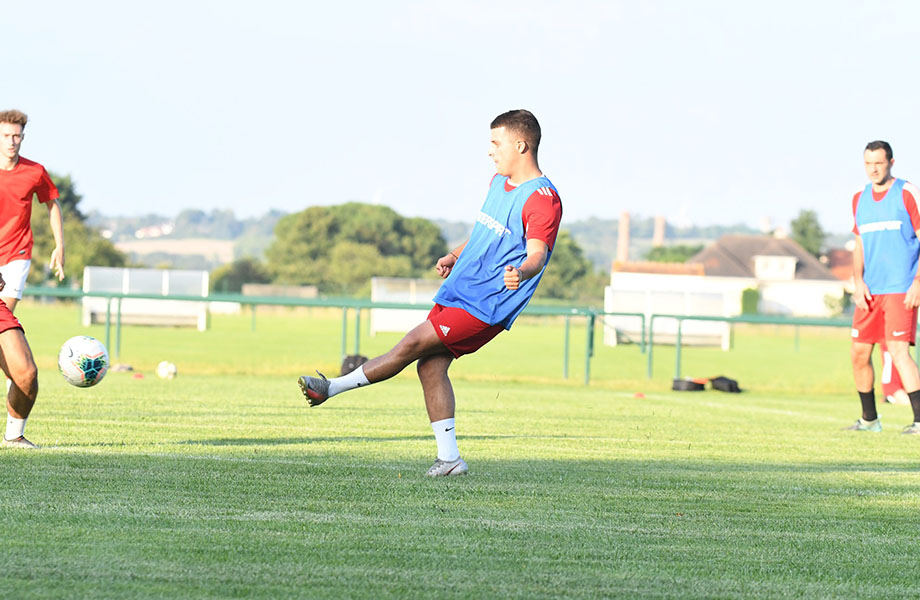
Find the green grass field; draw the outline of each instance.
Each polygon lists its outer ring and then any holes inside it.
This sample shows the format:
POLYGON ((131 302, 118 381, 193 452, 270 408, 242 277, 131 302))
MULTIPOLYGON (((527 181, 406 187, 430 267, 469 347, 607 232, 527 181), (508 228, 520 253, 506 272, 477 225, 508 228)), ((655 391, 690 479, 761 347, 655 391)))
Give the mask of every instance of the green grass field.
MULTIPOLYGON (((422 476, 436 454, 414 370, 308 410, 296 385, 296 376, 316 368, 335 375, 340 359, 341 315, 327 310, 259 313, 255 332, 248 315, 215 317, 209 332, 162 328, 125 328, 120 359, 145 377, 110 372, 97 388, 82 390, 65 385, 55 366, 58 345, 73 334, 105 335, 101 327, 81 328, 77 308, 24 303, 18 309, 39 364, 41 390, 27 433, 42 451, 0 451, 0 594, 30 598, 325 598, 606 598, 916 598, 920 583, 912 564, 920 529, 920 441, 898 433, 912 419, 908 407, 879 405, 886 430, 880 434, 849 434, 839 430, 858 416, 858 401, 851 387, 846 330, 804 330, 796 352, 791 331, 770 327, 738 329, 735 350, 684 349, 684 375, 735 377, 747 391, 743 394, 670 392, 674 348, 656 347, 655 378, 645 378, 645 358, 636 346, 596 347, 590 387, 583 385, 584 327, 573 327, 570 379, 562 380, 562 322, 524 319, 477 354, 460 360, 451 368, 457 394, 460 449, 470 466, 469 476, 432 481, 422 476), (152 375, 155 364, 165 358, 178 364, 179 378, 165 382, 152 375)), ((379 354, 399 337, 362 338, 362 354, 379 354)))

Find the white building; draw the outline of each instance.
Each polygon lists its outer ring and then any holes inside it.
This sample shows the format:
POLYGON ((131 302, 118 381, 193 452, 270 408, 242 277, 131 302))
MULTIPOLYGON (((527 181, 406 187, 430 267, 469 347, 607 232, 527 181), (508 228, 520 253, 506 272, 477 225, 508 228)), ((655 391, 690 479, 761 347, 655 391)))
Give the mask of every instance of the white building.
MULTIPOLYGON (((758 291, 758 313, 793 316, 833 317, 829 299, 841 299, 845 285, 814 257, 791 239, 752 235, 726 235, 683 264, 639 263, 614 263, 610 284, 605 291, 605 310, 609 312, 642 312, 647 318, 652 314, 672 314, 722 316, 736 316, 742 313, 742 295, 747 288, 758 291)), ((725 323, 686 321, 680 331, 687 343, 717 343, 727 348, 730 338, 730 329, 725 323)), ((606 320, 605 343, 613 345, 624 338, 638 339, 638 318, 613 317, 606 320)), ((664 319, 655 323, 656 341, 670 341, 676 333, 677 320, 664 319)))

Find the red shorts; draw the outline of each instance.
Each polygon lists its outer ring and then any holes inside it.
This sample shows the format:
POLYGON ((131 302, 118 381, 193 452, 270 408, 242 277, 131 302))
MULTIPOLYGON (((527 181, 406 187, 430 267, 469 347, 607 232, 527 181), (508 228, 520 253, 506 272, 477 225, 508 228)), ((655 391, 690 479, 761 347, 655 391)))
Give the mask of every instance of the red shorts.
POLYGON ((915 333, 917 325, 917 309, 907 309, 904 305, 905 294, 886 294, 874 296, 868 304, 870 309, 864 311, 857 306, 854 313, 851 335, 854 341, 864 343, 880 343, 884 341, 906 341, 913 345, 915 341, 915 333))
POLYGON ((428 315, 428 320, 432 323, 438 336, 450 352, 457 358, 463 355, 475 352, 505 329, 501 324, 491 325, 482 321, 471 315, 463 309, 455 307, 445 307, 436 303, 428 315))
POLYGON ((23 329, 21 324, 9 309, 7 305, 0 299, 0 333, 4 332, 8 330, 17 328, 21 330, 23 329))

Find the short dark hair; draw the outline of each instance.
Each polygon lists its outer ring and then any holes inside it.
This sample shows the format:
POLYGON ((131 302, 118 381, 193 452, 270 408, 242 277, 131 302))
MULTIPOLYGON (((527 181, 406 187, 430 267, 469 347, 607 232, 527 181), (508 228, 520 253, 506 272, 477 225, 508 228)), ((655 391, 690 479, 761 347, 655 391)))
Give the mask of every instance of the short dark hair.
POLYGON ((536 153, 541 139, 541 128, 536 118, 530 111, 522 109, 516 109, 504 113, 495 118, 491 124, 491 129, 504 127, 522 137, 526 143, 530 146, 533 152, 536 153))
POLYGON ((885 151, 887 160, 893 160, 893 152, 891 146, 887 142, 878 140, 868 143, 865 150, 868 151, 873 151, 881 149, 885 151))

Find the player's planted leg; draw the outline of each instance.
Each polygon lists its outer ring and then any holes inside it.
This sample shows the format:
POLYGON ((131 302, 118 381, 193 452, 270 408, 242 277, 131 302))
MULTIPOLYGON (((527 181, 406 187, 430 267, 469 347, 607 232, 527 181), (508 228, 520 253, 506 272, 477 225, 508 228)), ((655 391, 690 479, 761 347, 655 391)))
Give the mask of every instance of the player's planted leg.
POLYGON ((874 372, 871 359, 871 355, 874 344, 857 342, 854 341, 851 346, 851 360, 854 376, 854 381, 859 396, 862 409, 861 417, 851 426, 844 430, 859 431, 870 431, 877 432, 881 431, 881 425, 877 412, 874 391, 874 372))
POLYGON ((0 366, 8 378, 12 381, 7 398, 7 410, 8 414, 7 425, 2 444, 6 447, 29 448, 37 447, 24 437, 25 425, 36 400, 38 388, 37 369, 29 345, 21 329, 10 329, 0 333, 0 366))
POLYGON ((422 384, 427 411, 436 440, 438 451, 437 458, 425 475, 434 477, 439 476, 461 475, 468 472, 468 467, 461 457, 457 445, 455 423, 455 397, 448 375, 448 369, 453 359, 452 355, 445 352, 424 357, 418 360, 417 367, 419 378, 422 384))

